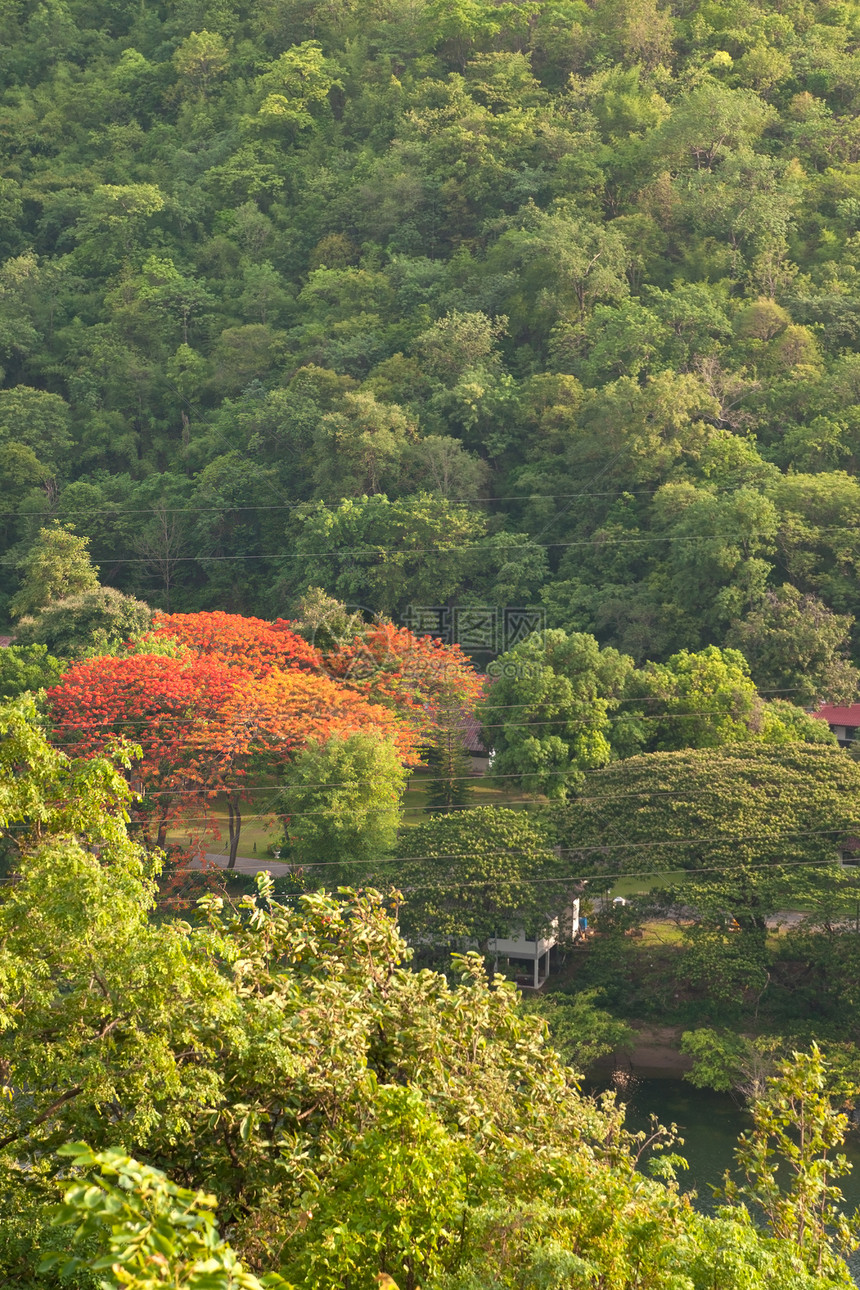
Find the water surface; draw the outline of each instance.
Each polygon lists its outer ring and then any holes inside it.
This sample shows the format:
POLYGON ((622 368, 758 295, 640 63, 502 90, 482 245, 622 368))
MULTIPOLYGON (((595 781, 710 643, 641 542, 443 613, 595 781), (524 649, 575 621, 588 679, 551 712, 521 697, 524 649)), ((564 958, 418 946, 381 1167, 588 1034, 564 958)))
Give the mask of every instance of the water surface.
MULTIPOLYGON (((739 1135, 751 1126, 750 1116, 728 1095, 697 1089, 682 1079, 634 1078, 632 1084, 619 1098, 627 1104, 627 1127, 634 1131, 648 1130, 652 1112, 665 1127, 675 1123, 685 1143, 675 1149, 688 1161, 689 1169, 678 1174, 682 1190, 696 1193, 695 1206, 705 1212, 713 1212, 720 1202, 713 1195, 713 1187, 720 1187, 725 1171, 734 1169, 734 1151, 739 1135)), ((846 1208, 851 1211, 860 1205, 860 1135, 854 1134, 842 1149, 853 1165, 852 1173, 838 1182, 846 1198, 846 1208)), ((860 1286, 860 1251, 848 1262, 855 1282, 860 1286)))

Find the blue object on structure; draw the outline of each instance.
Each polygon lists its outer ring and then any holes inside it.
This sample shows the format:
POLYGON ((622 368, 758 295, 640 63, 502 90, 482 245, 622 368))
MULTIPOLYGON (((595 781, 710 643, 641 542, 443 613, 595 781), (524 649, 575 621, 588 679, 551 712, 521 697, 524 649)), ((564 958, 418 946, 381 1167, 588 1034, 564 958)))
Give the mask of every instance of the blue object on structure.
POLYGON ((580 931, 586 931, 588 928, 588 921, 587 917, 581 917, 579 920, 579 927, 580 931))

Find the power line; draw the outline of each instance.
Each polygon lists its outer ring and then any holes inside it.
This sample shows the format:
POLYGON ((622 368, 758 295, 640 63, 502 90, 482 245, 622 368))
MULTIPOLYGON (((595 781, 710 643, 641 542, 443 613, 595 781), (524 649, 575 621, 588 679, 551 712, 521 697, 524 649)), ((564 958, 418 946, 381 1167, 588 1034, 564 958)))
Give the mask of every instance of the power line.
MULTIPOLYGON (((680 874, 697 873, 728 873, 739 871, 798 868, 821 869, 839 862, 823 860, 803 860, 799 861, 771 861, 749 864, 697 866, 676 871, 680 874)), ((617 880, 625 878, 658 877, 665 873, 665 869, 627 870, 610 873, 603 872, 579 874, 562 877, 531 879, 515 879, 517 885, 528 887, 562 883, 586 883, 595 878, 603 880, 617 880)), ((475 882, 447 884, 418 884, 408 890, 461 890, 482 887, 498 883, 500 879, 496 876, 475 882)), ((199 875, 208 871, 201 869, 172 870, 167 876, 199 875)), ((302 870, 312 866, 296 863, 293 870, 302 870)), ((236 874, 237 870, 226 870, 218 866, 219 872, 236 874)))
MULTIPOLYGON (((0 511, 0 517, 51 519, 63 519, 68 516, 88 516, 105 515, 116 517, 155 514, 219 514, 250 511, 271 511, 292 510, 321 503, 327 506, 338 506, 347 501, 361 500, 361 498, 341 495, 333 498, 316 498, 278 503, 244 503, 186 507, 159 506, 134 508, 107 506, 82 507, 68 510, 62 508, 62 515, 43 511, 0 511)), ((601 498, 627 495, 640 496, 652 496, 656 489, 623 488, 605 492, 547 494, 543 493, 529 493, 513 495, 493 495, 461 498, 445 497, 445 501, 458 505, 537 500, 576 500, 584 497, 601 498)), ((737 491, 737 485, 709 486, 705 491, 712 493, 737 491)))
MULTIPOLYGON (((163 715, 156 713, 145 717, 135 718, 116 718, 100 722, 87 721, 85 725, 76 726, 72 720, 58 722, 56 729, 82 730, 109 729, 118 725, 152 725, 156 720, 160 724, 182 724, 203 723, 206 719, 183 713, 167 713, 163 715)), ((665 696, 632 696, 628 698, 608 699, 595 695, 592 701, 615 705, 605 715, 611 720, 617 709, 626 704, 653 703, 664 701, 665 696)), ((710 709, 691 709, 686 712, 676 712, 632 714, 650 720, 702 715, 731 716, 731 712, 721 712, 710 709)), ((495 704, 489 699, 480 701, 486 710, 492 713, 532 706, 532 700, 506 704, 495 704)), ((757 690, 755 695, 796 693, 800 686, 757 690)), ((550 724, 542 718, 522 724, 521 728, 528 728, 536 724, 550 724)), ((368 700, 371 705, 390 712, 395 710, 368 700)), ((345 693, 356 694, 360 693, 345 686, 345 693)), ((329 707, 326 712, 332 716, 336 709, 329 707)), ((476 714, 467 714, 460 721, 472 716, 478 719, 476 714)), ((509 728, 517 728, 514 724, 507 724, 509 728)), ((320 705, 321 710, 326 710, 326 705, 320 705)), ((230 702, 232 695, 223 702, 230 702)))
MULTIPOLYGON (((748 835, 744 837, 714 838, 700 838, 692 837, 662 842, 641 843, 634 841, 604 845, 598 843, 576 847, 562 847, 555 849, 550 846, 539 848, 545 852, 569 856, 634 848, 638 851, 669 846, 735 846, 745 842, 768 841, 775 843, 806 837, 826 837, 832 834, 840 835, 842 831, 836 828, 823 830, 800 830, 772 838, 768 835, 748 835)), ((475 850, 412 856, 408 855, 382 858, 367 867, 371 872, 380 864, 396 864, 405 865, 430 861, 451 861, 489 857, 512 856, 531 858, 520 848, 502 848, 481 851, 475 850)), ((351 862, 336 861, 310 862, 280 860, 280 863, 290 863, 296 868, 347 868, 351 862)), ((639 876, 639 871, 626 870, 623 876, 639 876)), ((756 867, 740 863, 735 868, 756 867)), ((599 871, 591 877, 604 877, 599 871)), ((683 869, 678 872, 690 872, 693 870, 683 869)), ((780 862, 773 862, 777 868, 780 862)), ((665 870, 656 870, 656 874, 665 870)))
MULTIPOLYGON (((493 554, 486 541, 475 543, 455 543, 449 546, 437 545, 430 548, 395 548, 369 543, 365 547, 302 552, 292 551, 247 554, 171 556, 172 563, 245 561, 302 560, 332 558, 384 556, 391 557, 413 557, 478 551, 493 554)), ((505 547, 501 554, 505 555, 518 550, 582 548, 599 545, 601 549, 612 546, 691 542, 727 539, 735 543, 758 537, 773 538, 772 532, 752 531, 740 535, 737 530, 724 533, 710 531, 693 534, 644 535, 626 538, 600 538, 600 530, 595 530, 589 537, 575 540, 546 542, 528 539, 505 547)), ((152 558, 94 554, 93 559, 100 564, 107 562, 116 565, 153 563, 152 558)), ((860 530, 841 526, 818 526, 817 533, 845 532, 860 540, 860 530)), ((18 567, 18 562, 0 561, 12 567, 18 567)))
MULTIPOLYGON (((232 793, 238 793, 244 798, 253 793, 279 793, 290 786, 285 784, 272 786, 252 786, 244 789, 241 785, 227 785, 216 788, 184 789, 156 789, 132 790, 141 800, 165 796, 198 796, 202 793, 210 793, 214 799, 232 793)), ((621 799, 629 797, 654 796, 680 797, 704 795, 714 791, 710 789, 694 790, 647 789, 621 793, 607 793, 588 798, 577 796, 572 799, 572 805, 621 799)), ((513 772, 508 774, 485 777, 465 773, 461 775, 445 777, 450 781, 473 780, 487 788, 492 788, 495 780, 522 779, 524 772, 513 772)), ((354 787, 354 782, 327 782, 305 782, 297 787, 320 789, 354 787)), ((540 771, 540 775, 555 776, 569 774, 569 767, 555 770, 540 771)), ((586 777, 600 773, 606 767, 593 771, 582 771, 586 777)), ((785 745, 764 745, 765 748, 781 748, 785 745)), ((533 796, 517 800, 533 802, 533 796)), ((452 807, 451 809, 474 809, 470 807, 452 807)), ((242 818, 253 818, 249 813, 242 818)), ((421 788, 420 781, 414 788, 421 788)))
MULTIPOLYGON (((338 506, 349 501, 361 500, 363 496, 346 496, 341 494, 326 498, 315 498, 275 503, 244 502, 205 506, 158 506, 129 508, 107 505, 62 509, 62 515, 45 511, 0 510, 0 517, 55 519, 81 515, 105 515, 116 517, 152 514, 219 514, 250 511, 271 511, 292 510, 321 503, 327 506, 338 506)), ((736 493, 743 484, 706 485, 690 480, 669 480, 646 488, 624 487, 598 492, 590 490, 590 484, 601 477, 627 449, 626 444, 576 493, 552 493, 530 492, 521 494, 456 497, 444 497, 445 501, 458 505, 491 504, 495 503, 538 500, 551 501, 573 501, 585 498, 610 498, 626 496, 651 496, 663 486, 674 483, 692 483, 708 494, 736 493)), ((554 522, 562 517, 569 508, 565 508, 547 522, 554 522)))

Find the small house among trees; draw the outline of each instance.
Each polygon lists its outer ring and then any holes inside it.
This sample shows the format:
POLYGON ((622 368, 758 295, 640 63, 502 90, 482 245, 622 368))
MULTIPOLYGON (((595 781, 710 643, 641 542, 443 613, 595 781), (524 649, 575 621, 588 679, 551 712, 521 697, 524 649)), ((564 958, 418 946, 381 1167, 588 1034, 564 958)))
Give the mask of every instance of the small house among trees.
POLYGON ((499 936, 489 939, 488 952, 495 957, 494 970, 498 972, 501 964, 506 963, 512 971, 508 972, 521 988, 539 989, 550 975, 551 952, 568 934, 572 942, 579 937, 580 898, 575 897, 565 913, 564 922, 568 927, 562 926, 559 916, 552 918, 545 930, 513 931, 506 937, 499 936))
POLYGON ((842 748, 849 748, 856 738, 858 729, 860 729, 860 702, 846 706, 841 706, 830 704, 824 704, 813 714, 816 718, 826 722, 842 748))

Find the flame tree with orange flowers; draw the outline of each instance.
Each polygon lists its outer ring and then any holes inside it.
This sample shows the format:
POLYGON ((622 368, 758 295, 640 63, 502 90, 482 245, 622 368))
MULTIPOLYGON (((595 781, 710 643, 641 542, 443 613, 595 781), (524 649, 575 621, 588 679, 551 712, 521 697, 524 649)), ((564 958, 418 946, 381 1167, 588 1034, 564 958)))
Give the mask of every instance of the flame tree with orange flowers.
POLYGON ((140 744, 143 753, 133 772, 133 785, 141 795, 134 817, 149 845, 164 846, 171 825, 181 823, 198 839, 214 829, 207 807, 217 794, 226 796, 229 825, 229 867, 235 866, 242 822, 241 807, 249 775, 276 775, 305 746, 367 732, 391 743, 405 767, 420 764, 419 750, 431 736, 435 712, 443 697, 455 694, 471 706, 481 682, 459 650, 389 625, 371 626, 366 633, 325 658, 281 620, 274 623, 227 614, 159 615, 150 636, 154 652, 172 642, 175 652, 127 653, 84 660, 72 666, 47 694, 55 740, 82 755, 96 755, 119 736, 140 744))

